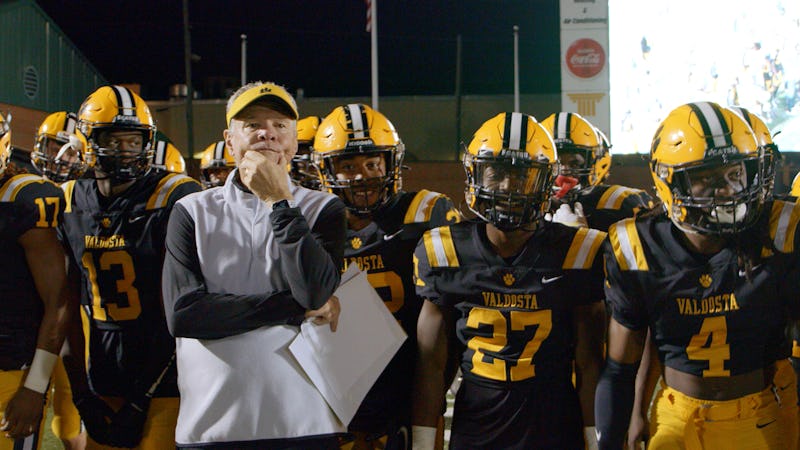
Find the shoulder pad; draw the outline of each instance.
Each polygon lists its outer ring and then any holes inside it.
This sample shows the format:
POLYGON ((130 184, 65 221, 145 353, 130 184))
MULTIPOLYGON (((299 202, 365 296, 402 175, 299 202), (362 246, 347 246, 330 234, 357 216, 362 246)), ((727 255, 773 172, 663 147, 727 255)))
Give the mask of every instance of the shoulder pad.
POLYGON ((37 175, 29 174, 22 174, 11 177, 6 182, 6 183, 0 186, 0 201, 5 202, 11 202, 15 201, 17 194, 25 187, 33 183, 48 183, 53 184, 53 183, 37 175))
POLYGON ((403 222, 405 224, 430 222, 431 218, 432 212, 437 200, 440 198, 445 198, 445 195, 423 189, 416 194, 409 205, 403 222))
POLYGON ((602 195, 598 201, 596 209, 610 209, 617 210, 621 208, 622 204, 626 198, 632 195, 637 195, 641 193, 641 190, 619 185, 611 185, 602 195))
POLYGON ((62 184, 61 187, 64 192, 65 200, 65 208, 64 213, 71 213, 72 202, 72 198, 76 181, 77 180, 70 180, 62 184))
POLYGON ((163 177, 159 182, 156 188, 148 200, 146 207, 147 210, 163 208, 169 204, 170 196, 178 186, 187 183, 195 183, 200 187, 199 183, 194 179, 188 176, 182 174, 170 173, 163 177))
POLYGON ((770 237, 775 248, 782 253, 790 253, 794 251, 794 240, 798 223, 800 220, 800 207, 797 203, 778 200, 774 200, 770 214, 769 229, 770 237))
POLYGON ((423 235, 422 239, 430 267, 459 267, 459 263, 449 226, 445 226, 426 231, 423 235))
POLYGON ((616 260, 621 270, 632 270, 645 271, 649 270, 647 262, 635 223, 635 219, 630 218, 614 223, 609 229, 608 236, 616 260))
POLYGON ((599 248, 606 237, 606 233, 595 229, 582 227, 577 229, 562 266, 563 269, 587 269, 591 267, 599 248))

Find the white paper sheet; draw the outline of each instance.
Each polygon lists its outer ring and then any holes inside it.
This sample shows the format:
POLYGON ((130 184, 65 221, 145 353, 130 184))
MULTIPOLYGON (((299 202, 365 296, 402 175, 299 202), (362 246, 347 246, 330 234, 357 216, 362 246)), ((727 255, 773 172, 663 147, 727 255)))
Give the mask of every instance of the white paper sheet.
POLYGON ((337 330, 331 333, 329 325, 315 325, 308 320, 301 325, 301 331, 289 347, 290 351, 340 420, 345 424, 349 424, 366 394, 407 337, 405 333, 385 306, 382 300, 367 279, 367 273, 359 270, 353 263, 342 277, 342 283, 334 294, 340 299, 341 309, 337 330))

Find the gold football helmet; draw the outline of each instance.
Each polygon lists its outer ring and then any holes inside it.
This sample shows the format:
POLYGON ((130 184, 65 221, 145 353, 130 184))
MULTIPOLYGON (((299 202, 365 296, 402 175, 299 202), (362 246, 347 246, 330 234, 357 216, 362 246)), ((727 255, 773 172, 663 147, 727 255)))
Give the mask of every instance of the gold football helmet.
POLYGON ((314 138, 319 126, 320 118, 316 116, 309 116, 297 121, 298 150, 292 159, 290 175, 294 182, 310 189, 318 190, 321 184, 319 174, 310 159, 314 138))
POLYGON ((315 136, 312 154, 312 158, 321 175, 321 187, 340 196, 350 211, 357 214, 368 214, 387 202, 401 187, 401 167, 405 148, 392 123, 381 113, 364 104, 349 104, 337 107, 322 121, 315 136), (376 176, 350 178, 338 176, 340 165, 359 156, 382 156, 385 169, 382 175, 376 176), (378 191, 377 200, 371 201, 374 191, 378 191))
POLYGON ((791 186, 790 195, 797 198, 800 198, 800 172, 798 172, 795 176, 792 182, 791 186))
POLYGON ((225 141, 218 141, 211 144, 203 151, 200 162, 201 180, 203 184, 206 188, 220 186, 224 184, 228 175, 236 166, 235 159, 225 144, 225 141))
POLYGON ((158 133, 158 137, 163 137, 164 139, 157 139, 155 143, 155 148, 153 154, 153 158, 151 161, 151 167, 164 171, 185 174, 186 172, 186 163, 180 151, 162 134, 158 133))
POLYGON ((650 167, 657 194, 663 203, 670 218, 677 227, 686 232, 710 234, 728 234, 738 232, 750 226, 757 220, 764 200, 761 157, 758 144, 749 125, 737 114, 712 102, 698 102, 682 105, 675 109, 662 121, 655 134, 651 146, 650 167), (713 170, 724 171, 724 176, 712 178, 713 170))
POLYGON ((529 115, 515 112, 500 114, 487 121, 477 130, 464 155, 463 162, 467 178, 465 197, 469 209, 483 220, 491 223, 501 230, 511 230, 523 227, 538 226, 548 209, 552 186, 557 170, 557 155, 555 143, 545 128, 529 115))
POLYGON ((155 127, 153 118, 147 105, 137 94, 122 86, 112 85, 101 87, 87 97, 81 106, 78 115, 80 131, 86 136, 88 143, 85 160, 89 166, 93 167, 98 178, 110 178, 116 181, 123 182, 138 178, 145 174, 149 168, 152 155, 155 136, 155 127), (135 144, 126 144, 124 148, 120 148, 120 143, 110 134, 124 132, 136 135, 135 144))
POLYGON ((48 115, 41 124, 35 138, 34 150, 31 154, 31 163, 44 177, 59 184, 68 180, 80 178, 85 173, 87 166, 83 159, 87 145, 85 137, 77 128, 77 118, 74 113, 59 111, 48 115))
POLYGON ((771 132, 763 120, 757 115, 743 107, 735 106, 728 107, 743 118, 750 126, 756 139, 764 159, 763 162, 763 174, 764 186, 767 190, 766 193, 768 197, 772 196, 777 168, 778 163, 782 160, 782 156, 777 145, 773 141, 771 132))
POLYGON ((5 117, 0 114, 0 176, 4 173, 11 156, 11 131, 10 124, 11 114, 9 113, 5 117))
MULTIPOLYGON (((551 135, 558 151, 560 175, 577 179, 577 183, 569 191, 570 199, 580 193, 588 193, 596 186, 602 183, 610 169, 611 158, 607 141, 604 143, 602 135, 598 134, 598 129, 579 114, 570 112, 553 113, 540 123, 551 135)), ((558 193, 560 199, 568 193, 558 193)), ((560 190, 560 186, 555 186, 556 191, 560 190)))

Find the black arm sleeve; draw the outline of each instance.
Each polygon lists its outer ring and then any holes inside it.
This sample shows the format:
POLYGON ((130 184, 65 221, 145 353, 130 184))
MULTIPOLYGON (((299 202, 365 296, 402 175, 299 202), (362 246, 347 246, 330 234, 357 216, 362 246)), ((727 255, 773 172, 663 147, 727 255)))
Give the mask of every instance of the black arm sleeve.
POLYGON ((595 400, 595 419, 598 441, 598 449, 603 450, 617 450, 622 449, 630 421, 635 395, 635 381, 639 363, 631 364, 621 364, 609 358, 606 362, 605 368, 596 387, 595 400))
POLYGON ((305 308, 310 310, 317 309, 324 305, 337 288, 340 280, 344 242, 346 235, 346 220, 344 204, 336 197, 324 207, 315 223, 314 229, 310 230, 307 221, 298 208, 280 209, 271 213, 270 218, 279 247, 283 278, 289 282, 292 296, 305 308))
POLYGON ((216 339, 239 334, 267 325, 299 322, 303 318, 304 310, 288 291, 266 293, 262 295, 240 295, 207 293, 195 245, 195 235, 194 222, 181 204, 176 204, 171 213, 166 239, 166 252, 163 270, 163 280, 162 289, 166 319, 171 334, 176 337, 185 337, 201 339, 216 339))

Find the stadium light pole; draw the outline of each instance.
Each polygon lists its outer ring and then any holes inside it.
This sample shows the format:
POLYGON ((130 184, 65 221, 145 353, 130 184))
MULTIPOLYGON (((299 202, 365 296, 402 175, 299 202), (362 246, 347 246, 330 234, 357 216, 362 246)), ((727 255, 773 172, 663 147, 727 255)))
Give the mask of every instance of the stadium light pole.
POLYGON ((244 86, 247 82, 247 34, 240 34, 241 42, 241 86, 244 86))
POLYGON ((183 0, 184 55, 185 71, 185 82, 187 89, 187 93, 185 101, 186 107, 186 122, 187 134, 188 156, 188 161, 194 161, 193 119, 193 105, 192 103, 194 91, 192 81, 192 62, 191 41, 189 19, 189 0, 183 0))
POLYGON ((519 57, 518 53, 519 49, 518 36, 519 27, 517 25, 513 25, 514 49, 514 112, 520 112, 520 104, 519 69, 519 57))

